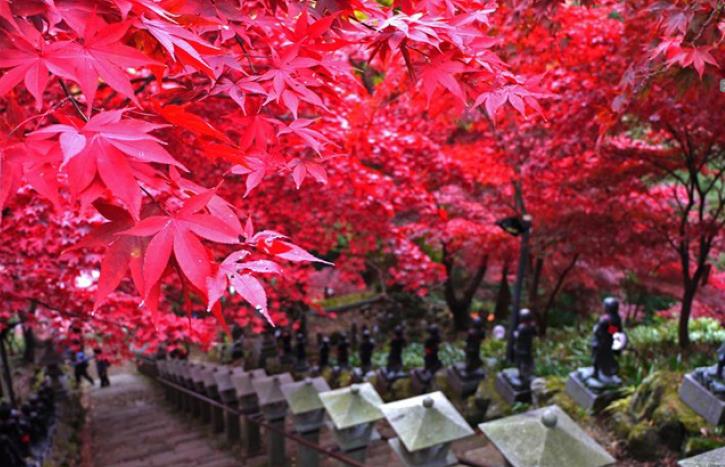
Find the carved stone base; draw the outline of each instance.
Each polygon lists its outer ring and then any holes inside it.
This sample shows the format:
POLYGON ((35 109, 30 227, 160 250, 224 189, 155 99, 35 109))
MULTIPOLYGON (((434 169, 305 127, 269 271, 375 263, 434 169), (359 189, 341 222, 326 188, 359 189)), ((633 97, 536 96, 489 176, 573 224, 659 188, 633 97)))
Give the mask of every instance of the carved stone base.
POLYGON ((621 397, 621 393, 618 387, 611 386, 601 390, 595 390, 587 385, 581 375, 582 373, 586 373, 588 369, 580 369, 570 373, 565 389, 568 395, 578 404, 591 413, 598 413, 613 401, 621 397))
POLYGON ((380 368, 375 372, 376 380, 376 389, 380 392, 387 392, 391 389, 394 382, 400 379, 408 377, 408 373, 404 371, 400 370, 397 371, 393 370, 390 371, 385 368, 380 368))
POLYGON ((480 368, 472 372, 466 371, 464 364, 459 364, 447 369, 447 379, 449 384, 455 393, 462 399, 464 399, 476 393, 479 384, 486 376, 485 370, 480 368))
POLYGON ((496 374, 495 389, 508 404, 512 404, 515 402, 531 403, 531 391, 530 387, 523 387, 512 384, 512 381, 518 379, 518 370, 515 368, 508 368, 496 374))
POLYGON ((371 371, 367 371, 361 368, 357 367, 353 369, 352 376, 352 383, 361 383, 366 381, 375 374, 371 371))
POLYGON ((420 368, 416 368, 411 371, 411 384, 412 390, 414 394, 422 394, 431 391, 435 378, 436 372, 431 372, 425 369, 420 368))
POLYGON ((695 377, 691 374, 686 374, 679 390, 679 396, 685 403, 709 423, 715 426, 725 424, 725 401, 718 398, 705 387, 697 381, 695 377))

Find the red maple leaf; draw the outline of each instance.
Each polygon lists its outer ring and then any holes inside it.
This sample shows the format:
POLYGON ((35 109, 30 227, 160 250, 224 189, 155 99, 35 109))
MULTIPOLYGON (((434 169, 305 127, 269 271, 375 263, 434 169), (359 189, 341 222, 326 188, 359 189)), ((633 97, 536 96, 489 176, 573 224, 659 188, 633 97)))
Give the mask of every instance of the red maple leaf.
POLYGON ((151 288, 159 282, 173 252, 180 269, 195 288, 207 295, 207 278, 211 277, 213 270, 206 247, 202 243, 199 237, 215 242, 230 244, 238 243, 238 233, 217 218, 207 213, 200 213, 215 195, 215 190, 208 190, 185 201, 180 210, 173 215, 151 216, 143 219, 130 229, 126 230, 123 234, 143 237, 152 236, 144 260, 144 275, 145 295, 149 294, 151 288))
POLYGON ((174 165, 183 168, 161 145, 161 141, 148 133, 163 126, 131 118, 122 118, 125 109, 98 113, 80 128, 65 124, 51 125, 29 134, 30 139, 43 139, 58 135, 63 157, 63 166, 68 174, 70 189, 76 196, 91 185, 97 173, 105 186, 116 196, 124 202, 134 218, 138 220, 141 204, 141 194, 136 182, 136 172, 128 156, 138 161, 174 165))

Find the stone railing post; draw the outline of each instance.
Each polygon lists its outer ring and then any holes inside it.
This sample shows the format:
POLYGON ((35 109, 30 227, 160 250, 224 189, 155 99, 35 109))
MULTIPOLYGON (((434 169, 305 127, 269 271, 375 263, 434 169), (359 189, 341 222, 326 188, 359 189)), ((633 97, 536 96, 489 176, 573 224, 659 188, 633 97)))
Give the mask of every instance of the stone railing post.
POLYGON ((384 417, 379 407, 383 406, 383 401, 370 383, 354 384, 348 387, 320 393, 319 396, 331 420, 331 427, 333 435, 340 449, 348 456, 362 463, 365 461, 368 444, 375 439, 379 439, 379 435, 374 428, 374 423, 384 417))
MULTIPOLYGON (((293 417, 295 429, 303 438, 315 444, 319 443, 319 432, 323 424, 324 414, 324 408, 318 393, 329 391, 329 385, 322 377, 308 378, 304 380, 281 385, 281 390, 287 402, 289 410, 293 417)), ((302 444, 298 444, 298 465, 308 467, 319 467, 319 452, 302 444)))
POLYGON ((287 409, 287 403, 281 389, 281 385, 293 382, 290 373, 284 373, 263 378, 259 378, 252 380, 252 384, 256 392, 262 414, 268 424, 275 428, 268 430, 267 434, 268 462, 271 467, 281 467, 287 464, 286 460, 284 426, 287 409))

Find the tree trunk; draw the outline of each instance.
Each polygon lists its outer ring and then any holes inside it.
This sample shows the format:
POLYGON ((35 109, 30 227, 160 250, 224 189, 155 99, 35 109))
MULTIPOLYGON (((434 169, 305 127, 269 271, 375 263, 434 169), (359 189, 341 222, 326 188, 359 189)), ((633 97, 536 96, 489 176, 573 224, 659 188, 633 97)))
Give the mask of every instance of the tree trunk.
POLYGON ((550 309, 553 307, 556 298, 564 283, 567 276, 575 266, 579 256, 579 252, 573 256, 571 261, 558 277, 554 288, 549 296, 547 301, 542 311, 539 322, 539 333, 541 337, 545 336, 548 328, 548 317, 550 309))
POLYGON ((27 314, 22 316, 23 323, 22 325, 24 344, 23 361, 26 363, 32 363, 35 359, 35 338, 33 328, 27 324, 28 316, 34 315, 37 305, 36 301, 31 301, 27 314))
POLYGON ((686 287, 683 295, 678 327, 678 342, 681 349, 686 349, 690 346, 689 329, 689 321, 692 309, 692 305, 694 300, 697 284, 686 287))
POLYGON ((544 259, 540 256, 536 258, 533 267, 533 272, 528 295, 528 308, 530 309, 534 316, 539 317, 538 296, 540 283, 543 269, 544 259))
POLYGON ((476 291, 484 278, 488 263, 488 255, 484 254, 475 273, 466 286, 463 292, 463 296, 459 298, 456 293, 453 280, 454 270, 454 262, 444 243, 443 248, 443 263, 446 269, 447 277, 444 286, 444 295, 449 309, 453 316, 454 326, 456 331, 462 331, 468 328, 470 320, 469 311, 476 291))

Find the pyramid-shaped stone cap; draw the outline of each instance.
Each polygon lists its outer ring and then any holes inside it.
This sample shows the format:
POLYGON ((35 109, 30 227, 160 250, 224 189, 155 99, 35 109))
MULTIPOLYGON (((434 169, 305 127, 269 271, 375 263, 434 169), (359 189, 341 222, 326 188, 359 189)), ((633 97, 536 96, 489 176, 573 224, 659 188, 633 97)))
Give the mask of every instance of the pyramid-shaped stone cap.
POLYGON ((614 463, 615 459, 585 432, 557 405, 547 407, 481 424, 479 427, 511 464, 515 467, 542 466, 554 466, 600 467, 614 463))
POLYGON ((189 373, 191 378, 194 383, 203 383, 204 379, 204 375, 205 369, 203 365, 199 364, 193 364, 189 366, 189 373))
POLYGON ((220 392, 227 391, 234 388, 231 380, 231 376, 233 373, 232 369, 228 367, 221 366, 214 374, 214 378, 216 382, 217 387, 220 392))
POLYGON ((682 467, 705 467, 725 465, 725 447, 716 449, 691 457, 678 461, 678 465, 682 467))
POLYGON ((473 430, 441 391, 435 392, 393 402, 383 405, 381 409, 387 420, 407 450, 411 452, 454 441, 475 434, 473 430))
POLYGON ((323 377, 317 377, 315 378, 306 378, 303 380, 282 385, 281 390, 284 395, 292 414, 296 415, 324 408, 318 393, 330 391, 330 387, 323 377))
POLYGON ((265 369, 257 369, 246 372, 235 369, 231 376, 231 381, 236 391, 238 397, 245 397, 256 393, 252 383, 253 380, 267 377, 265 369))
POLYGON ((339 430, 364 423, 373 422, 385 417, 380 409, 383 404, 382 399, 371 384, 366 382, 362 384, 354 384, 348 387, 320 393, 319 396, 335 427, 339 430))
POLYGON ((174 365, 175 371, 176 376, 184 378, 191 378, 190 372, 191 366, 188 362, 184 361, 179 361, 174 365))
POLYGON ((257 395, 260 406, 263 406, 279 402, 285 402, 286 400, 281 390, 281 385, 293 382, 292 376, 288 373, 279 374, 260 378, 252 378, 252 385, 257 395))
POLYGON ((214 376, 217 371, 218 366, 213 364, 207 364, 202 371, 204 386, 216 386, 216 382, 214 376))

